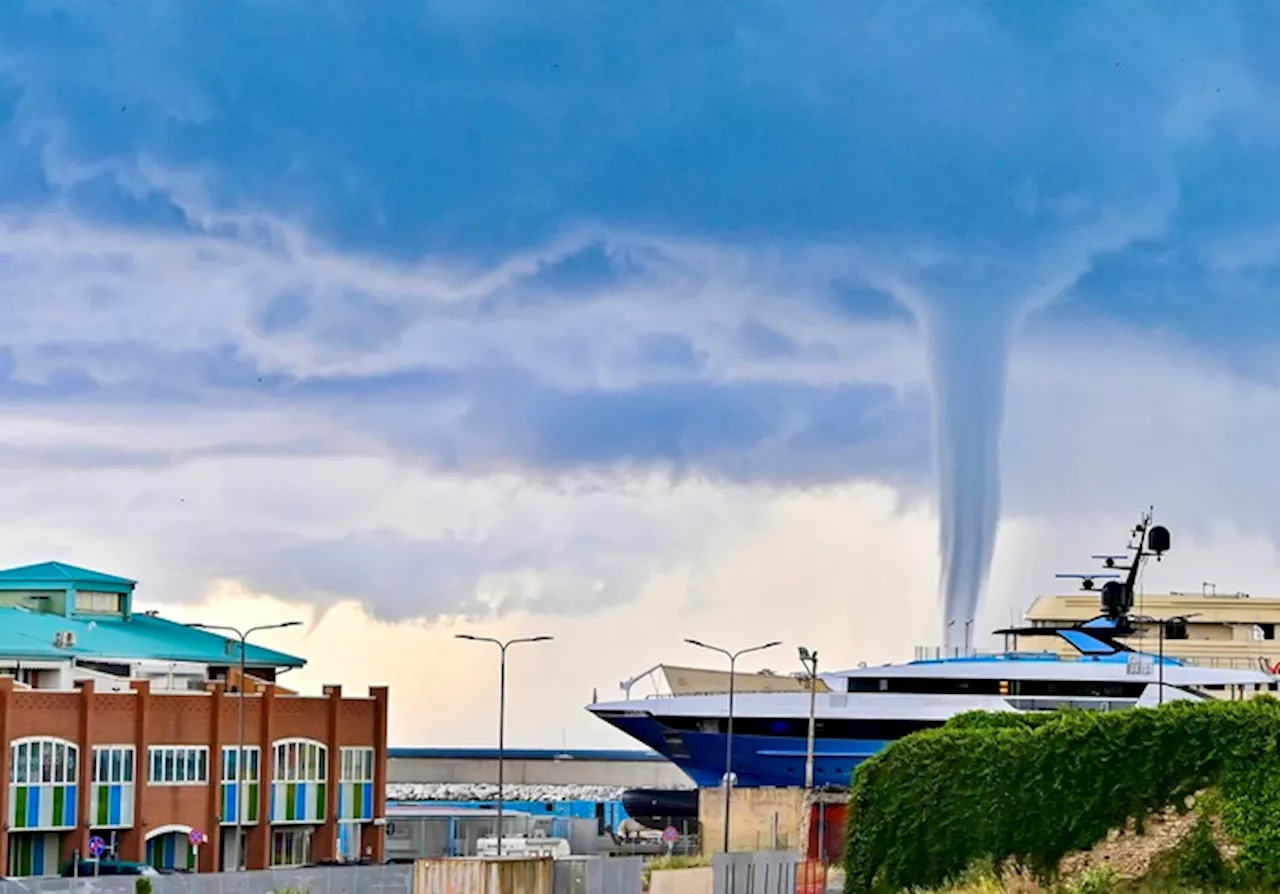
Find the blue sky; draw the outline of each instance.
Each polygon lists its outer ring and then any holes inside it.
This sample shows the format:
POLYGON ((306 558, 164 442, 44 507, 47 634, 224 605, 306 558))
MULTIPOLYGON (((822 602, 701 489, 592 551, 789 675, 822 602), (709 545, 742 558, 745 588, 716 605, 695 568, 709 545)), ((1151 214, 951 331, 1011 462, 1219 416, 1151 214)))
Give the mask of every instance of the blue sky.
MULTIPOLYGON (((9 561, 76 560, 150 580, 157 601, 193 605, 213 586, 297 606, 363 605, 372 638, 389 625, 585 623, 653 602, 660 583, 691 622, 747 599, 735 631, 749 636, 770 615, 769 593, 741 596, 713 572, 748 543, 786 569, 831 567, 855 578, 901 561, 920 637, 937 630, 935 565, 917 580, 918 557, 936 557, 938 528, 988 533, 956 546, 957 582, 980 580, 994 550, 989 613, 1022 606, 1076 544, 1082 538, 1154 501, 1252 589, 1280 583, 1267 547, 1278 535, 1268 471, 1280 437, 1275 352, 1280 327, 1279 68, 1267 43, 1280 12, 1251 4, 778 2, 633 4, 478 2, 92 4, 18 1, 0 8, 0 403, 9 561), (912 539, 892 562, 849 533, 826 559, 804 546, 862 523, 912 539), (1048 556, 1008 555, 1020 523, 1041 532, 1048 556), (952 511, 938 493, 978 494, 952 511), (938 478, 956 463, 979 477, 938 478)), ((875 603, 849 602, 843 579, 808 577, 812 612, 844 610, 861 629, 875 603)), ((644 655, 669 659, 657 630, 644 655)))

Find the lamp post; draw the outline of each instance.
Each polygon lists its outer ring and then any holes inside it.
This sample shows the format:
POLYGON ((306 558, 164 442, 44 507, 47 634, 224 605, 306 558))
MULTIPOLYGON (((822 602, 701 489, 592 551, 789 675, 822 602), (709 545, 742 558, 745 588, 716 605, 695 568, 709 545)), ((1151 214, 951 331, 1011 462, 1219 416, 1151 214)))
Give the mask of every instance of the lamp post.
POLYGON ((496 638, 475 636, 470 634, 456 634, 454 638, 471 641, 491 643, 498 646, 500 651, 500 682, 499 705, 497 823, 497 856, 502 856, 504 793, 505 703, 506 693, 506 652, 510 646, 519 643, 529 643, 549 641, 554 637, 544 635, 531 637, 515 638, 504 642, 496 638))
MULTIPOLYGON (((246 671, 247 636, 260 631, 300 626, 301 621, 289 621, 280 623, 254 626, 242 631, 236 627, 225 625, 194 623, 187 625, 202 630, 231 632, 239 638, 239 678, 237 704, 238 748, 235 760, 236 774, 235 806, 236 812, 234 829, 235 841, 235 871, 241 870, 243 861, 242 845, 242 826, 244 810, 244 776, 243 769, 245 754, 244 729, 244 696, 246 671)), ((263 762, 259 760, 259 789, 262 785, 261 773, 263 762)), ((221 774, 221 765, 219 764, 219 777, 221 774)))
POLYGON ((816 650, 812 651, 801 645, 798 650, 800 660, 808 673, 810 694, 809 714, 807 735, 806 774, 805 787, 811 792, 814 786, 815 734, 815 713, 818 654, 816 650))
POLYGON ((732 768, 732 755, 735 683, 735 667, 737 658, 747 653, 759 651, 781 645, 781 641, 774 641, 760 645, 742 649, 734 652, 693 639, 685 638, 686 643, 722 654, 729 659, 729 680, 725 770, 724 779, 725 798, 723 851, 728 854, 730 843, 730 806, 733 777, 732 768))

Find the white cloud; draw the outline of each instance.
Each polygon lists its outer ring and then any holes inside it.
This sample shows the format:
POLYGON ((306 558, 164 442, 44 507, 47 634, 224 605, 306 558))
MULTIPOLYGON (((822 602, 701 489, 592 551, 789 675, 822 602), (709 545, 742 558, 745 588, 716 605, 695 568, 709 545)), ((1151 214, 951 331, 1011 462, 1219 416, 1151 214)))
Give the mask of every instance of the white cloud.
POLYGON ((652 333, 687 337, 702 360, 697 376, 718 380, 798 381, 819 384, 889 381, 900 386, 921 382, 921 359, 914 335, 901 325, 843 318, 812 299, 825 285, 818 257, 794 259, 774 253, 675 242, 643 234, 584 232, 482 271, 439 261, 408 265, 338 252, 318 244, 297 227, 266 214, 223 214, 200 222, 201 232, 132 231, 91 226, 60 213, 0 216, 5 249, 0 275, 11 300, 0 303, 0 321, 18 358, 17 377, 41 383, 64 356, 49 357, 41 348, 117 348, 109 354, 75 358, 101 380, 110 382, 139 372, 140 360, 122 346, 144 345, 157 355, 234 347, 261 370, 295 376, 372 376, 423 367, 459 369, 497 360, 528 370, 546 383, 561 387, 624 388, 652 381, 655 375, 627 361, 638 339, 652 333), (541 269, 602 242, 612 251, 644 259, 641 274, 572 299, 519 303, 519 296, 539 297, 531 278, 541 269), (743 355, 737 339, 746 320, 759 320, 809 353, 761 359, 743 355), (257 323, 269 301, 284 293, 300 294, 306 302, 306 318, 282 332, 265 333, 257 323), (370 343, 357 335, 376 305, 386 318, 370 343), (479 302, 504 300, 495 312, 481 312, 479 302))

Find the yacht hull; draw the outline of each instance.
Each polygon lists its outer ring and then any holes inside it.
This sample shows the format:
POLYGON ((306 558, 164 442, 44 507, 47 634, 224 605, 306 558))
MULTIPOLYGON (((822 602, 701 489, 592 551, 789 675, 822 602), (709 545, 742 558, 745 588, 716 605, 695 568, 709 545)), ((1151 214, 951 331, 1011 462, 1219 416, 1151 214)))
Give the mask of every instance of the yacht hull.
MULTIPOLYGON (((719 785, 724 774, 728 733, 675 730, 651 714, 618 715, 607 712, 596 712, 602 719, 663 755, 685 772, 699 788, 719 785)), ((732 765, 736 786, 744 788, 805 785, 807 737, 750 735, 734 732, 732 765)), ((888 745, 893 740, 825 738, 814 742, 814 786, 848 788, 854 770, 859 764, 888 745)))

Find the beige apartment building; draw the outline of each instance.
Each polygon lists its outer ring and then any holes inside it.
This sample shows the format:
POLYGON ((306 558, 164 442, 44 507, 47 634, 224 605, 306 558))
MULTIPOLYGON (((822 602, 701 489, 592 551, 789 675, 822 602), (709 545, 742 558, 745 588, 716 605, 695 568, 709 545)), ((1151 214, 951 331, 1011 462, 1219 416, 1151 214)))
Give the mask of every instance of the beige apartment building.
MULTIPOLYGON (((1182 622, 1171 620, 1165 624, 1163 650, 1167 656, 1185 659, 1202 666, 1229 668, 1275 668, 1280 662, 1280 598, 1205 593, 1137 596, 1133 610, 1133 615, 1159 619, 1185 618, 1182 622)), ((1076 623, 1098 616, 1099 611, 1098 593, 1081 593, 1038 597, 1025 617, 1031 626, 1052 626, 1076 623)), ((1160 624, 1137 623, 1138 633, 1124 641, 1131 648, 1156 654, 1160 646, 1160 624)), ((1036 643, 1036 648, 1051 648, 1064 654, 1074 654, 1065 642, 1048 640, 1036 643)))

